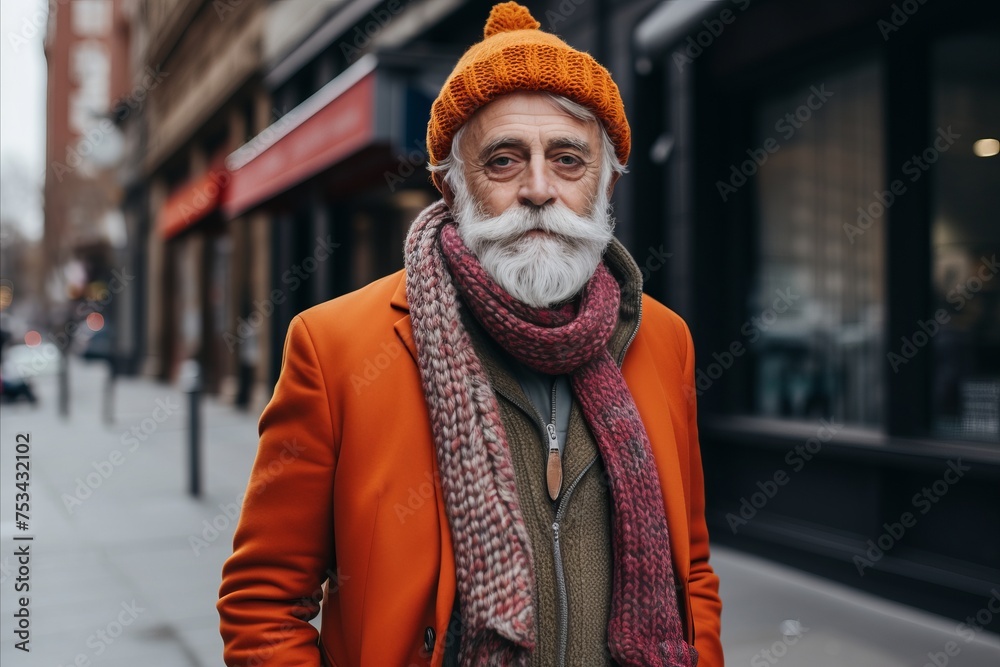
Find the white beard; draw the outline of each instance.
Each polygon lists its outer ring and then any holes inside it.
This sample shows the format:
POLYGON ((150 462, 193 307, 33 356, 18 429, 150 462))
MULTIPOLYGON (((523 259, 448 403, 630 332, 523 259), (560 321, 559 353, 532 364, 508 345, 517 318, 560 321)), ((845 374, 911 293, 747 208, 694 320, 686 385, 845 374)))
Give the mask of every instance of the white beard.
POLYGON ((532 307, 548 307, 568 301, 578 294, 592 276, 612 238, 614 219, 610 216, 607 189, 602 187, 587 216, 576 214, 562 204, 550 204, 539 208, 515 204, 496 217, 485 217, 466 189, 456 192, 453 213, 463 242, 479 260, 485 271, 512 297, 532 307), (541 230, 549 234, 525 236, 531 230, 541 230))

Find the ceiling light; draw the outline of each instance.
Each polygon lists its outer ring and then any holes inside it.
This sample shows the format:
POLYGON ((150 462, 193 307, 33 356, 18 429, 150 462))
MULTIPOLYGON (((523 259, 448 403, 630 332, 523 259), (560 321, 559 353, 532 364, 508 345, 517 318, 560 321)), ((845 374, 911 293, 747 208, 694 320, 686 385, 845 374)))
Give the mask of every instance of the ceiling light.
POLYGON ((973 145, 973 151, 976 156, 981 157, 987 157, 996 156, 1000 151, 1000 141, 994 138, 985 138, 976 141, 973 145))

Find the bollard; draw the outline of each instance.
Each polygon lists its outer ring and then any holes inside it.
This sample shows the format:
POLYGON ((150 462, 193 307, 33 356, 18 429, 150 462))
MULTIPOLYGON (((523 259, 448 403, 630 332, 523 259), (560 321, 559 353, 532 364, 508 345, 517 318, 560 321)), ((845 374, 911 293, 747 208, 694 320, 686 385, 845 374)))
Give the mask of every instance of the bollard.
POLYGON ((196 360, 190 359, 183 362, 180 375, 182 388, 189 397, 189 478, 188 493, 195 498, 201 498, 200 417, 201 387, 200 366, 196 360))
POLYGON ((103 395, 103 411, 104 423, 110 426, 114 424, 114 403, 117 374, 117 359, 113 352, 107 359, 108 367, 108 375, 105 383, 103 395))
POLYGON ((70 413, 69 367, 69 352, 66 346, 60 346, 58 373, 58 409, 60 417, 64 419, 68 418, 70 413))

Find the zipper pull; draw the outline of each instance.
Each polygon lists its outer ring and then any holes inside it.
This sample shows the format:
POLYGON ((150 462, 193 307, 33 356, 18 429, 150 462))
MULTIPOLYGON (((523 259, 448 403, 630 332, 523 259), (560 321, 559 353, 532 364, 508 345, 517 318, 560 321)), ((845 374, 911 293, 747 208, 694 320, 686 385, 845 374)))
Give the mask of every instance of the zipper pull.
POLYGON ((559 451, 557 434, 555 425, 551 423, 546 426, 546 432, 548 436, 549 449, 546 472, 547 488, 550 498, 553 502, 558 499, 561 490, 563 474, 561 456, 559 451))

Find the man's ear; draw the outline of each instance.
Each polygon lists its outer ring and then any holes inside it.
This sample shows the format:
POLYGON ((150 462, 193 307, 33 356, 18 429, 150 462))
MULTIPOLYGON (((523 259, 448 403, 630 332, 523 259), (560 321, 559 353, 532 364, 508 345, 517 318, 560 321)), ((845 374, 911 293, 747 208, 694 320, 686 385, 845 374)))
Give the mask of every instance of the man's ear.
POLYGON ((608 198, 610 199, 613 193, 614 188, 621 175, 619 172, 613 172, 611 176, 610 182, 608 188, 608 198))
POLYGON ((442 197, 449 208, 451 208, 453 204, 454 200, 454 194, 451 189, 449 185, 443 177, 440 182, 440 189, 442 197))

